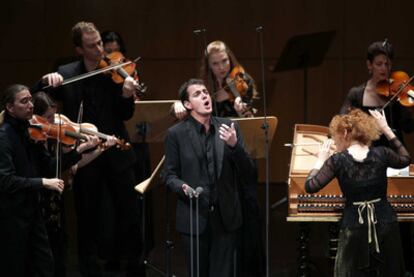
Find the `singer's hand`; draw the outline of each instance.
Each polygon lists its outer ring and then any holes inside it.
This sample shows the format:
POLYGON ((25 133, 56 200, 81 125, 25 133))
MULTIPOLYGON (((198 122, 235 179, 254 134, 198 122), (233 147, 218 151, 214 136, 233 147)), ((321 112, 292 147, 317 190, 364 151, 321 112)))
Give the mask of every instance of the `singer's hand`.
POLYGON ((182 187, 182 189, 186 196, 191 196, 191 195, 193 191, 193 189, 189 186, 187 184, 183 184, 182 187))
POLYGON ((219 126, 220 139, 224 140, 227 145, 231 147, 234 147, 237 143, 237 136, 236 131, 234 125, 234 121, 229 128, 229 126, 225 124, 221 124, 220 128, 219 126))

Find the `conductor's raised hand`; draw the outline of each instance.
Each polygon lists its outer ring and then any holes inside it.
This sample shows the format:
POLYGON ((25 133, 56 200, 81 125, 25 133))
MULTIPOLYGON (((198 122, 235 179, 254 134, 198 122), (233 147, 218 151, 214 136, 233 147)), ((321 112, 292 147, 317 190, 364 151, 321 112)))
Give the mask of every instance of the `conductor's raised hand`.
POLYGON ((380 129, 383 134, 389 139, 391 139, 395 137, 395 135, 391 128, 389 127, 388 123, 384 114, 384 111, 380 112, 377 110, 369 110, 369 113, 375 118, 376 122, 380 129))
POLYGON ((237 134, 234 125, 234 121, 229 128, 229 126, 225 124, 221 124, 221 125, 219 128, 220 139, 224 140, 227 145, 231 147, 234 147, 237 143, 237 134))
POLYGON ((318 160, 323 163, 324 162, 330 157, 331 153, 331 146, 333 142, 333 140, 332 139, 329 139, 325 140, 321 146, 320 146, 318 154, 318 160))
POLYGON ((64 79, 63 76, 56 72, 51 73, 47 74, 42 77, 42 81, 45 85, 49 85, 53 87, 57 87, 61 85, 64 79))
POLYGON ((384 131, 385 130, 389 128, 389 126, 385 117, 383 113, 382 113, 377 110, 369 110, 369 114, 370 113, 372 117, 374 117, 377 123, 380 128, 380 129, 383 133, 384 131))

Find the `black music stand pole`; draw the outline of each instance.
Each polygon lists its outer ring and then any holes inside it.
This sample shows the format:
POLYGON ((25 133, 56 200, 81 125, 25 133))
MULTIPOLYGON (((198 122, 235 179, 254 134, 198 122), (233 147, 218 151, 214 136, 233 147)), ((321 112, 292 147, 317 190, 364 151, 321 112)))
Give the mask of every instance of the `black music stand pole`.
MULTIPOLYGON (((309 118, 308 99, 309 95, 308 90, 308 68, 319 66, 323 61, 335 35, 336 31, 332 30, 328 31, 294 36, 289 39, 284 48, 276 65, 271 71, 278 72, 297 70, 303 70, 303 80, 304 84, 303 89, 303 106, 304 116, 303 123, 308 123, 309 118)), ((287 197, 283 197, 282 199, 271 205, 271 210, 274 210, 287 201, 287 197)))
POLYGON ((276 66, 273 69, 274 72, 280 72, 294 70, 303 70, 304 87, 303 96, 304 123, 308 123, 309 118, 308 103, 308 68, 319 66, 322 63, 336 33, 335 30, 321 32, 301 35, 295 36, 289 39, 284 48, 276 66))
MULTIPOLYGON (((337 31, 326 31, 322 32, 300 35, 290 38, 283 50, 277 65, 273 69, 274 72, 278 72, 294 70, 303 70, 303 80, 304 84, 303 91, 303 100, 304 124, 308 123, 309 118, 308 101, 308 68, 319 66, 323 61, 331 43, 337 31)), ((299 242, 300 242, 298 262, 298 276, 304 277, 308 275, 308 249, 309 233, 310 231, 309 224, 305 223, 301 223, 300 226, 299 242)), ((287 201, 287 197, 286 196, 272 205, 272 209, 275 209, 287 201)))

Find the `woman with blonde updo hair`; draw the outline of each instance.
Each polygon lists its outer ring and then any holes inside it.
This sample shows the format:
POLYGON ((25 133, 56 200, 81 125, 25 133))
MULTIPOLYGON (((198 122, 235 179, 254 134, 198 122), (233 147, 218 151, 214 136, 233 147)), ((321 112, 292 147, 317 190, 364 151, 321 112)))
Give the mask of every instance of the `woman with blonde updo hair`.
POLYGON ((330 131, 337 148, 337 152, 331 155, 330 151, 332 140, 327 140, 321 147, 316 164, 309 174, 305 184, 305 190, 309 193, 314 193, 320 190, 329 183, 332 179, 337 178, 342 192, 345 198, 345 205, 342 216, 338 247, 335 264, 334 276, 404 276, 404 264, 399 229, 395 213, 387 199, 387 167, 402 168, 410 164, 411 159, 406 149, 389 127, 384 115, 375 110, 369 110, 371 116, 356 108, 348 114, 335 116, 330 123, 330 131), (387 138, 392 149, 384 146, 375 147, 371 146, 371 142, 379 138, 381 132, 387 138))
MULTIPOLYGON (((253 107, 253 100, 258 98, 258 95, 253 78, 245 72, 244 68, 240 64, 235 56, 228 46, 223 41, 217 41, 210 42, 206 48, 202 62, 201 71, 201 77, 204 81, 215 102, 214 107, 214 114, 223 117, 253 117, 256 111, 253 107), (237 75, 247 88, 246 93, 240 97, 236 97, 230 88, 232 83, 231 79, 228 75, 234 75, 235 71, 241 72, 237 75), (234 100, 228 95, 235 96, 234 100)), ((187 113, 181 102, 174 103, 174 114, 180 119, 185 117, 187 113)))

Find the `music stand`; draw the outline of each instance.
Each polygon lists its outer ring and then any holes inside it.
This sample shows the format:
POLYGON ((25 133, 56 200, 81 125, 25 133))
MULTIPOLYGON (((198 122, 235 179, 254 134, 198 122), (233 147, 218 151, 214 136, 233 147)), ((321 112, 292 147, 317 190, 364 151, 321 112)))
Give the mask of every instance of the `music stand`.
POLYGON ((155 143, 157 142, 162 143, 166 132, 168 128, 176 123, 175 117, 170 114, 171 106, 178 100, 156 100, 152 101, 139 101, 135 102, 135 110, 133 116, 129 120, 124 123, 130 136, 131 142, 144 142, 155 143))
POLYGON ((278 62, 272 71, 278 72, 301 69, 303 70, 304 78, 304 123, 307 123, 308 119, 308 68, 319 66, 323 61, 331 43, 337 31, 331 30, 332 31, 327 31, 315 33, 299 35, 293 37, 289 39, 284 48, 278 62))
MULTIPOLYGON (((232 118, 232 120, 237 121, 240 127, 240 130, 243 136, 246 148, 252 159, 258 159, 265 158, 265 142, 263 141, 263 137, 259 135, 263 128, 264 117, 255 117, 251 118, 232 118)), ((276 129, 278 123, 278 119, 274 116, 266 116, 268 127, 268 135, 269 145, 271 145, 276 129)))
POLYGON ((150 177, 136 185, 135 188, 136 191, 142 194, 146 193, 149 190, 154 188, 159 185, 163 182, 161 174, 165 159, 165 154, 161 159, 154 171, 152 173, 150 177))
MULTIPOLYGON (((155 143, 162 143, 168 128, 176 123, 176 119, 170 114, 171 107, 177 100, 155 100, 153 101, 139 101, 135 102, 135 110, 133 116, 125 124, 132 142, 136 143, 140 142, 155 143)), ((144 246, 144 250, 146 251, 146 227, 145 225, 146 193, 156 186, 163 183, 161 174, 165 157, 163 157, 149 178, 135 186, 135 190, 139 192, 142 200, 143 218, 143 230, 142 234, 144 246)), ((166 216, 167 220, 166 227, 166 241, 165 264, 166 270, 164 272, 153 265, 144 257, 144 264, 161 275, 168 276, 175 276, 171 274, 171 261, 170 254, 173 244, 170 238, 170 215, 171 211, 169 201, 169 193, 167 188, 166 191, 166 216)))

